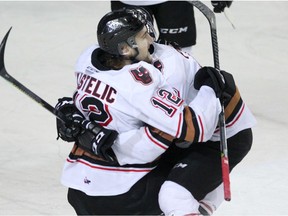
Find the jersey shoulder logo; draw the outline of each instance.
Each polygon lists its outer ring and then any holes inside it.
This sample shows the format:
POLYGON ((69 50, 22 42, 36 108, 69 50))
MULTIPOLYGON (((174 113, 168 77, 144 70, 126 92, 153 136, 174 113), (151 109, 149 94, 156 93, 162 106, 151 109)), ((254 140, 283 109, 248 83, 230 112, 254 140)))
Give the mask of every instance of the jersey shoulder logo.
POLYGON ((135 69, 131 69, 130 72, 133 77, 135 81, 139 82, 145 85, 149 85, 153 81, 149 71, 147 70, 149 69, 147 69, 142 66, 139 67, 135 69))
POLYGON ((157 60, 153 62, 154 67, 156 67, 159 71, 163 73, 163 67, 164 67, 162 62, 159 60, 157 60))

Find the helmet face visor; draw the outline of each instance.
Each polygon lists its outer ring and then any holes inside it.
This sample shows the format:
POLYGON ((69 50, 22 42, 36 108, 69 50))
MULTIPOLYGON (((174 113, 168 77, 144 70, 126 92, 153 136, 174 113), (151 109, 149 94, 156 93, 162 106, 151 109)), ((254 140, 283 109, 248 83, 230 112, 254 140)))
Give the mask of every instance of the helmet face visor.
POLYGON ((150 36, 154 38, 155 41, 156 37, 156 33, 155 29, 153 25, 153 20, 148 11, 143 8, 135 8, 131 9, 127 9, 127 12, 132 14, 133 18, 134 17, 146 26, 147 29, 150 36))
POLYGON ((156 38, 156 32, 154 27, 152 23, 148 21, 145 26, 146 26, 147 30, 148 30, 148 34, 154 39, 155 42, 156 38))

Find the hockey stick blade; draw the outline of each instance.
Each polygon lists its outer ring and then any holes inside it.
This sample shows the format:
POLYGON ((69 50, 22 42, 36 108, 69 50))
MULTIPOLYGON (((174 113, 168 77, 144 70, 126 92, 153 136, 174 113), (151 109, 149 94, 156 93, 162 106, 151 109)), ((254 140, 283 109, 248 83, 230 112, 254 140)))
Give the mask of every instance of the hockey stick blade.
POLYGON ((20 90, 32 99, 38 103, 43 107, 49 111, 59 119, 65 122, 67 122, 67 121, 65 117, 62 113, 58 111, 52 106, 44 100, 37 95, 31 91, 18 81, 10 75, 7 71, 5 67, 4 57, 6 44, 8 39, 8 37, 12 28, 11 26, 10 28, 4 37, 0 45, 0 75, 6 80, 11 83, 15 87, 20 90))
POLYGON ((7 72, 5 68, 4 59, 4 55, 6 43, 10 32, 12 28, 11 26, 10 28, 4 37, 0 45, 0 75, 4 77, 7 72))
MULTIPOLYGON (((220 140, 221 157, 222 177, 224 189, 224 197, 226 201, 230 201, 231 199, 230 179, 229 172, 229 167, 228 152, 226 134, 226 127, 225 120, 224 107, 224 103, 222 100, 221 105, 221 111, 219 115, 220 140)), ((196 7, 206 18, 209 22, 211 35, 214 66, 216 69, 220 70, 219 57, 218 41, 217 36, 216 20, 214 12, 208 7, 203 3, 200 1, 195 1, 197 0, 193 1, 189 1, 192 5, 196 7)))
MULTIPOLYGON (((3 39, 0 45, 0 76, 2 77, 10 83, 19 90, 21 91, 43 107, 54 115, 59 119, 67 124, 72 124, 71 120, 68 120, 63 113, 59 111, 52 106, 40 97, 26 87, 10 75, 7 71, 5 67, 4 57, 6 44, 9 35, 12 28, 13 27, 11 27, 6 34, 3 39)), ((99 133, 92 128, 96 128, 96 126, 94 123, 90 122, 91 123, 89 128, 87 129, 89 130, 96 135, 99 133)), ((85 128, 86 130, 85 125, 81 124, 81 127, 85 128)))

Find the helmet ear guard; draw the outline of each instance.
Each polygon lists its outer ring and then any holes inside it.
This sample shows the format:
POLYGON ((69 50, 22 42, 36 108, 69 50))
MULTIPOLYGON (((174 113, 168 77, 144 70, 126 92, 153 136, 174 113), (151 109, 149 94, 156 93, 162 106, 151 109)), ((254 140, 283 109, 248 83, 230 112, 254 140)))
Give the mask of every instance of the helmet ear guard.
POLYGON ((118 52, 119 54, 125 56, 123 55, 128 55, 129 52, 128 47, 129 45, 125 42, 121 42, 123 43, 119 43, 118 46, 118 52))

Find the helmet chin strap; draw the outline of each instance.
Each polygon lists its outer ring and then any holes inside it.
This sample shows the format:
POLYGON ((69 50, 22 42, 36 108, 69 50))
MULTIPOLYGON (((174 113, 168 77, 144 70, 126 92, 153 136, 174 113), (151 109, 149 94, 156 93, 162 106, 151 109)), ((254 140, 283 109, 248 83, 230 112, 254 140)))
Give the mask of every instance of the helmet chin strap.
MULTIPOLYGON (((132 48, 136 51, 135 55, 130 57, 129 59, 133 62, 135 63, 140 61, 135 58, 139 55, 138 45, 137 47, 137 45, 133 47, 132 48)), ((154 52, 154 48, 153 44, 151 44, 148 50, 150 54, 153 54, 154 52)))
POLYGON ((140 61, 135 58, 139 55, 139 51, 137 47, 135 48, 131 48, 134 49, 136 52, 133 56, 129 55, 124 55, 126 60, 129 60, 133 63, 139 62, 140 61))
POLYGON ((123 45, 118 44, 118 54, 119 52, 118 56, 125 56, 125 59, 133 61, 133 62, 136 61, 136 58, 139 54, 138 46, 134 41, 132 44, 127 41, 126 44, 127 45, 132 49, 136 51, 132 56, 131 51, 129 52, 126 48, 125 51, 121 48, 123 45))
POLYGON ((127 43, 130 47, 136 51, 136 54, 134 56, 130 56, 130 57, 129 59, 134 62, 135 61, 137 61, 136 58, 139 54, 138 46, 136 42, 135 41, 135 35, 130 37, 129 37, 126 42, 127 42, 127 43))
POLYGON ((140 61, 135 58, 139 55, 138 45, 137 47, 133 48, 136 52, 135 55, 130 57, 130 59, 132 62, 136 62, 140 61))

